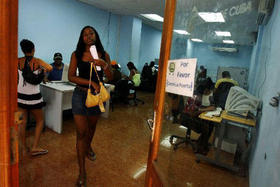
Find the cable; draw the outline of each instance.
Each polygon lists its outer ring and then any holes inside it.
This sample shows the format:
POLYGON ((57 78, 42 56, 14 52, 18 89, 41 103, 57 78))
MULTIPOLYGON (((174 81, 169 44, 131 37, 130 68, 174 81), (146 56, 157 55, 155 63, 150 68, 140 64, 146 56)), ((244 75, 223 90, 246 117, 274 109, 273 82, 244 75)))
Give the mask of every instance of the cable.
MULTIPOLYGON (((264 73, 264 79, 260 87, 259 88, 257 96, 260 97, 260 91, 264 84, 266 80, 267 74, 267 62, 269 58, 270 60, 271 45, 272 41, 271 37, 273 28, 273 24, 275 20, 271 20, 271 24, 269 36, 268 35, 269 39, 269 44, 267 49, 268 49, 265 59, 265 64, 264 69, 265 67, 264 71, 265 75, 264 73)), ((263 39, 262 41, 264 41, 263 39)))
POLYGON ((108 29, 107 34, 107 48, 109 48, 110 40, 110 29, 111 15, 113 13, 109 12, 109 14, 107 26, 108 29))

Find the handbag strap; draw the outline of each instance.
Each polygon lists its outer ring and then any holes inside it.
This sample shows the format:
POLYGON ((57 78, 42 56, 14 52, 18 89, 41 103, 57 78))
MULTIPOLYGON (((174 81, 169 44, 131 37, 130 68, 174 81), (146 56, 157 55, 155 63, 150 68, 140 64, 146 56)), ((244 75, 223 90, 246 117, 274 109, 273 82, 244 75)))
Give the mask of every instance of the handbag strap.
POLYGON ((98 74, 96 68, 94 64, 93 68, 94 67, 95 72, 98 79, 99 83, 101 82, 98 74))
POLYGON ((97 73, 95 65, 93 65, 93 62, 89 62, 91 63, 90 72, 89 86, 89 90, 91 85, 92 71, 92 65, 94 69, 99 82, 100 84, 100 79, 98 73, 97 73))

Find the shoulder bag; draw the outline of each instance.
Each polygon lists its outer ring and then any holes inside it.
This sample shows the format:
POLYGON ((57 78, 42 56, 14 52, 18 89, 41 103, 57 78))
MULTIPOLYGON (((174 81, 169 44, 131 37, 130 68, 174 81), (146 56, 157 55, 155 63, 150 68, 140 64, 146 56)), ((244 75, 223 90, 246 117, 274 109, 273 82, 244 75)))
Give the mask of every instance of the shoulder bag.
POLYGON ((89 87, 87 92, 87 96, 85 105, 89 108, 89 107, 93 107, 99 105, 101 112, 105 112, 105 108, 104 107, 103 102, 105 102, 110 99, 110 95, 107 91, 102 82, 101 82, 97 72, 96 69, 95 64, 94 66, 92 62, 91 64, 90 75, 89 83, 89 87), (100 92, 92 95, 90 87, 91 86, 92 70, 92 65, 94 69, 98 79, 100 87, 100 92))
MULTIPOLYGON (((29 63, 32 59, 34 57, 30 56, 26 56, 25 58, 25 62, 24 67, 22 70, 22 75, 24 79, 24 81, 28 82, 29 84, 36 85, 40 84, 43 80, 45 75, 44 74, 44 70, 41 70, 41 72, 37 74, 36 74, 32 71, 30 66, 29 63)), ((34 64, 33 67, 34 69, 34 64)))

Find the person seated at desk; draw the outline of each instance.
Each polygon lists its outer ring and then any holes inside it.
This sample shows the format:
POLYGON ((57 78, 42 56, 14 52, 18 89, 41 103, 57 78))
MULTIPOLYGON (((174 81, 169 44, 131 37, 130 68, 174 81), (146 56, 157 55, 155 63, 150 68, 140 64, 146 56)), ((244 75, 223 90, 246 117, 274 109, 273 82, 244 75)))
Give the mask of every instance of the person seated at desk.
POLYGON ((223 71, 222 74, 222 78, 217 81, 215 85, 214 94, 214 98, 215 104, 223 109, 224 109, 226 101, 229 91, 232 86, 238 86, 238 82, 232 79, 231 80, 231 76, 229 72, 227 71, 223 71))
POLYGON ((141 74, 141 78, 145 79, 148 78, 149 74, 149 70, 150 70, 148 63, 146 62, 143 67, 142 70, 141 74))
POLYGON ((234 84, 234 86, 238 86, 238 85, 237 81, 233 80, 231 77, 230 73, 227 71, 223 71, 222 74, 222 78, 217 81, 215 85, 215 89, 217 89, 221 83, 226 82, 228 82, 234 84))
POLYGON ((113 75, 113 79, 109 81, 104 80, 106 81, 104 82, 108 82, 110 84, 116 85, 118 81, 120 81, 122 78, 122 73, 120 72, 120 68, 116 61, 114 60, 112 60, 111 63, 112 71, 113 75))
POLYGON ((140 75, 133 62, 129 62, 128 61, 127 66, 130 72, 129 76, 126 78, 131 81, 132 81, 135 87, 138 87, 139 86, 141 82, 140 75))
POLYGON ((197 73, 196 77, 195 86, 197 86, 201 84, 201 83, 207 79, 207 69, 203 66, 201 65, 197 73))
POLYGON ((53 67, 53 71, 48 74, 47 79, 49 81, 58 81, 62 80, 63 71, 64 67, 64 63, 62 61, 63 57, 62 59, 62 54, 58 52, 59 53, 55 53, 53 58, 54 62, 50 65, 53 67))
POLYGON ((130 90, 135 87, 137 87, 139 86, 141 82, 140 78, 140 74, 138 72, 136 68, 132 62, 128 62, 127 65, 127 66, 129 70, 130 71, 129 76, 123 75, 122 79, 121 80, 117 82, 116 87, 115 89, 119 98, 123 103, 128 104, 128 99, 130 94, 130 90))
POLYGON ((190 140, 191 130, 193 130, 196 132, 201 134, 199 138, 195 147, 195 153, 207 154, 208 150, 209 152, 208 146, 208 142, 211 135, 213 129, 213 125, 208 122, 205 121, 198 118, 199 114, 206 111, 211 111, 215 110, 215 107, 211 97, 212 97, 213 81, 209 78, 208 78, 200 84, 197 88, 193 97, 189 97, 186 104, 185 109, 181 115, 180 121, 181 125, 182 125, 188 128, 187 133, 187 138, 189 138, 190 140))
POLYGON ((155 67, 155 62, 153 61, 151 61, 149 65, 149 67, 151 70, 153 77, 157 72, 157 71, 155 67))

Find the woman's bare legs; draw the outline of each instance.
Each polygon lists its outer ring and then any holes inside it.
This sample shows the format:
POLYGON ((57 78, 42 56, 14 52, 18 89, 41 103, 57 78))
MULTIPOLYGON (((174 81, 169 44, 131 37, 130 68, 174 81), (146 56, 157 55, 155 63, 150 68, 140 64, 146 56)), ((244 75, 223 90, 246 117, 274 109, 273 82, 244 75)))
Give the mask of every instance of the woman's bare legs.
POLYGON ((80 179, 85 179, 86 174, 85 167, 85 157, 87 149, 87 135, 89 130, 88 127, 88 121, 87 116, 81 115, 74 115, 74 118, 76 126, 76 138, 77 136, 76 145, 77 153, 79 168, 79 175, 80 179))
POLYGON ((91 144, 92 140, 95 133, 97 122, 99 118, 99 116, 88 116, 88 127, 89 129, 87 137, 87 144, 88 148, 87 150, 87 154, 93 154, 93 149, 92 151, 91 144))
POLYGON ((43 129, 44 121, 43 110, 41 109, 34 109, 30 110, 30 111, 35 118, 36 122, 35 135, 33 144, 31 150, 31 152, 37 151, 41 151, 42 149, 41 150, 38 146, 41 134, 43 129))
POLYGON ((28 150, 28 148, 26 142, 26 132, 27 116, 27 110, 22 108, 18 107, 18 111, 21 112, 22 112, 23 116, 22 122, 23 123, 19 124, 19 128, 20 144, 19 149, 21 154, 24 154, 21 156, 25 156, 24 155, 28 150))

